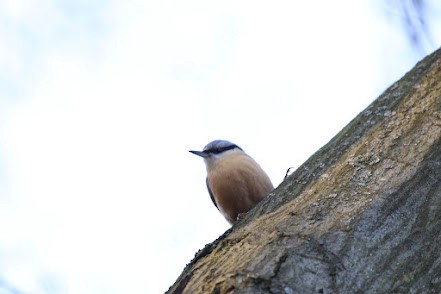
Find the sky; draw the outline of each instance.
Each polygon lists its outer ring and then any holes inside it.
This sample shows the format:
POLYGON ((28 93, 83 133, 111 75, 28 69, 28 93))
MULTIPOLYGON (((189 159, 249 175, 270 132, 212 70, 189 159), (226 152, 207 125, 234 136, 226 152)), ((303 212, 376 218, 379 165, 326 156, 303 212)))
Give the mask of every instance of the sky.
MULTIPOLYGON (((441 37, 434 34, 422 53, 411 46, 399 22, 400 13, 384 6, 383 1, 274 1, 270 3, 262 1, 142 1, 5 0, 0 3, 0 293, 163 293, 176 279, 197 251, 220 236, 229 226, 211 202, 205 184, 205 167, 202 160, 187 151, 198 150, 214 139, 226 139, 238 144, 262 166, 276 186, 280 184, 288 167, 298 167, 336 134, 389 86, 408 72, 419 59, 441 46, 441 37)), ((429 0, 428 19, 431 32, 441 32, 441 5, 429 0)))

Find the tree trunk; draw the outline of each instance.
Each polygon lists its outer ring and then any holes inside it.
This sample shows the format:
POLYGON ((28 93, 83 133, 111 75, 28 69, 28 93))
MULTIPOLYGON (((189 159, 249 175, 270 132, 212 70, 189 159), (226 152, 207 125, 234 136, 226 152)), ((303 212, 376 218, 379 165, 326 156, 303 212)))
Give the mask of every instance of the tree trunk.
POLYGON ((277 188, 243 219, 215 241, 199 251, 167 293, 411 293, 441 293, 441 48, 417 64, 414 69, 393 85, 277 188))

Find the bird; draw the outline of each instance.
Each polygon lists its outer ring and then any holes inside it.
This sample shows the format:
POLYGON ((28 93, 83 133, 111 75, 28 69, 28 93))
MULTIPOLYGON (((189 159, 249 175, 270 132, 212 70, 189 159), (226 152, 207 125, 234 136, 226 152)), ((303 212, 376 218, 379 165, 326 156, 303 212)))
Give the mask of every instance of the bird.
POLYGON ((195 151, 188 151, 203 158, 205 163, 207 172, 206 183, 211 200, 219 211, 231 225, 235 224, 237 220, 258 204, 267 195, 274 189, 273 185, 269 177, 254 159, 244 152, 242 148, 231 142, 224 140, 214 140, 206 145, 202 151, 195 151))

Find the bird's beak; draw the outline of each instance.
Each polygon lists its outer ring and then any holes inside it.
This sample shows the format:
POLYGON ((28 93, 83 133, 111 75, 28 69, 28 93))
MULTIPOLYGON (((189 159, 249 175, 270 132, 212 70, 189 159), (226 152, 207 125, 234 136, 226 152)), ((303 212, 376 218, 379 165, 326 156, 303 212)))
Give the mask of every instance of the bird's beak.
POLYGON ((199 151, 194 151, 190 150, 189 152, 190 152, 196 155, 200 156, 204 158, 207 158, 207 154, 205 152, 199 151))

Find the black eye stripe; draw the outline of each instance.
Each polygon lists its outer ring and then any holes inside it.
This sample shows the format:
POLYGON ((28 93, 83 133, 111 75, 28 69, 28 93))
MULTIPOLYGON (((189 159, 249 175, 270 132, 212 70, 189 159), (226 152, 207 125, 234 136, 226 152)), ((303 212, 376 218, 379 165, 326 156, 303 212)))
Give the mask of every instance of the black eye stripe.
POLYGON ((228 146, 219 148, 214 148, 203 151, 208 154, 219 154, 226 151, 236 148, 241 149, 241 148, 236 145, 232 145, 228 146))

